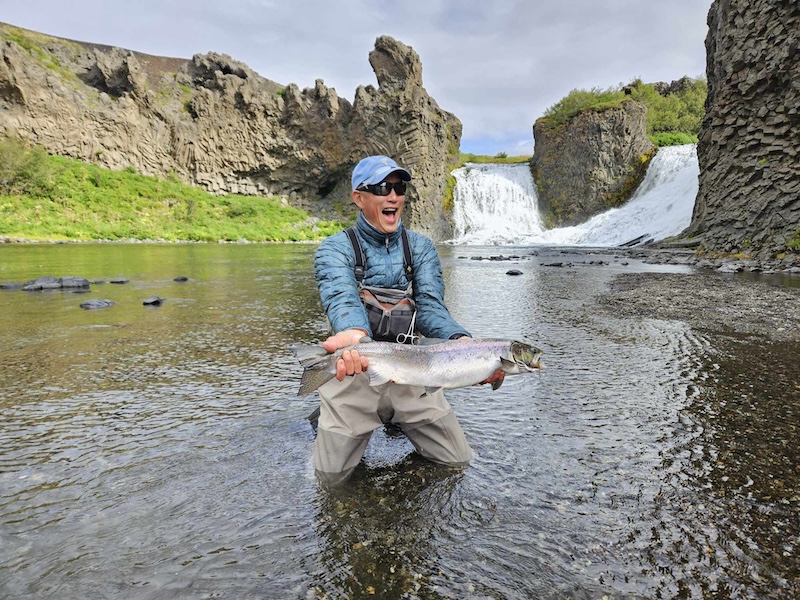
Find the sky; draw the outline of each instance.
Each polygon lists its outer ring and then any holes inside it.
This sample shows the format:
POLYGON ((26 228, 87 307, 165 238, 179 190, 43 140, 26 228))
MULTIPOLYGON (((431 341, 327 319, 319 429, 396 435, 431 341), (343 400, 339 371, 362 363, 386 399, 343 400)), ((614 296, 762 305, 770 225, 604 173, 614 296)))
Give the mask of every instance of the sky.
POLYGON ((54 36, 115 46, 154 55, 187 58, 197 53, 222 52, 245 64, 264 77, 285 85, 293 82, 301 88, 312 87, 318 78, 351 103, 358 85, 378 85, 368 58, 378 36, 388 35, 413 48, 421 58, 424 88, 441 108, 456 115, 463 124, 461 152, 495 156, 502 151, 510 156, 533 154, 533 123, 573 89, 610 88, 641 78, 646 83, 705 76, 706 17, 712 0, 223 0, 0 0, 0 21, 54 36))

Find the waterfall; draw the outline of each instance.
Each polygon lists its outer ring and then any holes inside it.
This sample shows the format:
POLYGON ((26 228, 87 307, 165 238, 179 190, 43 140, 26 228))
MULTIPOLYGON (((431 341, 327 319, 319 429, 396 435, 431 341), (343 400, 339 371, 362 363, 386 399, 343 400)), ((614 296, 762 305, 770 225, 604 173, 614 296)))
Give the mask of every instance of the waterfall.
POLYGON ((541 233, 543 229, 537 206, 535 188, 528 164, 468 164, 452 172, 456 180, 453 215, 456 243, 471 244, 512 244, 521 237, 541 233))
POLYGON ((452 242, 458 244, 495 244, 605 246, 618 245, 642 236, 655 241, 678 234, 689 225, 698 189, 699 168, 695 144, 661 148, 651 162, 644 179, 630 200, 624 206, 604 212, 577 226, 544 230, 539 217, 535 187, 527 165, 471 164, 453 171, 456 181, 454 214, 455 236, 452 242))

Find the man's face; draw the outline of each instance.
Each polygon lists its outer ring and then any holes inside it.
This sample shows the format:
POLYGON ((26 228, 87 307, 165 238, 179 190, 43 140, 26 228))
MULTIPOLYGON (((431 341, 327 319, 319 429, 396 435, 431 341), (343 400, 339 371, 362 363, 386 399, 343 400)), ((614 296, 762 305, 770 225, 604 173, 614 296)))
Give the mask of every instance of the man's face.
MULTIPOLYGON (((398 229, 405 201, 405 195, 398 195, 393 188, 387 196, 379 196, 366 191, 352 191, 353 202, 360 208, 368 222, 378 230, 384 233, 392 233, 398 229)), ((383 180, 389 183, 396 183, 402 180, 398 174, 392 173, 383 180)))

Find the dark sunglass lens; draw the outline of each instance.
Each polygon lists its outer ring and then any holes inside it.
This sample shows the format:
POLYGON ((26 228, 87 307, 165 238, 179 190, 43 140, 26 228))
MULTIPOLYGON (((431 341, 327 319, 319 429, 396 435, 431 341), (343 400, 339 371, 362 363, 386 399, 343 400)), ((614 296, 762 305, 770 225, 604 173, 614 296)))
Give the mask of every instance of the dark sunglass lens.
POLYGON ((378 184, 366 184, 360 188, 356 188, 363 191, 368 191, 377 196, 388 196, 393 189, 397 195, 404 195, 407 189, 406 182, 402 181, 394 183, 384 181, 378 184))

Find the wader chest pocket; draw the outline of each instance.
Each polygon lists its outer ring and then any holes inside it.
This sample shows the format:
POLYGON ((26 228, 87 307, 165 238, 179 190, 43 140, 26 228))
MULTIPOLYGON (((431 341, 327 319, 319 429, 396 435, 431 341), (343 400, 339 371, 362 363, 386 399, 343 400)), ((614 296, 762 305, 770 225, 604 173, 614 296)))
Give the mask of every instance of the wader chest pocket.
POLYGON ((372 332, 373 339, 377 341, 387 341, 403 343, 413 343, 416 307, 412 295, 411 285, 407 290, 401 290, 361 286, 360 295, 365 307, 372 332))

